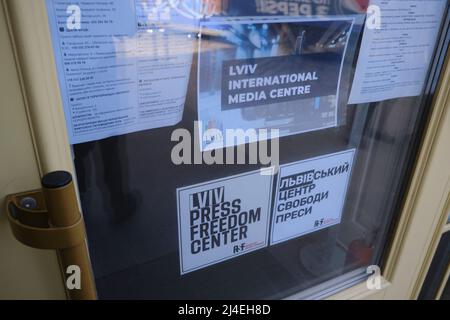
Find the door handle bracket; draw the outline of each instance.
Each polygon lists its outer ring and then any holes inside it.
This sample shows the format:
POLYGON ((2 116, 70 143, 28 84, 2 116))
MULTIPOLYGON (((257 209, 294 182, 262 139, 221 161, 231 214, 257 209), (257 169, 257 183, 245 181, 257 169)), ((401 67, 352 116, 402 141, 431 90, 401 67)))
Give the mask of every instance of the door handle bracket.
POLYGON ((7 215, 13 234, 18 241, 28 246, 39 249, 65 249, 75 247, 85 241, 85 231, 83 219, 81 215, 77 222, 69 226, 61 227, 55 227, 51 225, 44 196, 42 189, 10 195, 6 197, 6 209, 7 215))
POLYGON ((87 245, 84 221, 80 211, 71 173, 64 171, 57 171, 46 174, 41 180, 42 189, 8 195, 5 200, 7 217, 15 238, 24 245, 39 249, 56 250, 68 299, 81 300, 87 300, 96 299, 96 294, 94 278, 91 267, 87 245), (73 287, 66 285, 70 275, 67 271, 69 266, 78 266, 80 284, 73 287))

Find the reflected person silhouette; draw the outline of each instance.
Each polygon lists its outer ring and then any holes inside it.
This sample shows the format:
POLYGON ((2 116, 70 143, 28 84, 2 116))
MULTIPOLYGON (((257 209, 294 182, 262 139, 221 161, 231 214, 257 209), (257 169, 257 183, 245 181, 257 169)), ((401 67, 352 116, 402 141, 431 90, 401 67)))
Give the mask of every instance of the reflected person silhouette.
POLYGON ((83 202, 87 201, 92 204, 86 207, 93 208, 97 211, 103 211, 102 216, 106 216, 111 224, 115 224, 127 221, 136 213, 142 201, 142 196, 138 191, 130 189, 130 181, 128 160, 126 144, 126 135, 112 137, 98 141, 74 145, 75 160, 80 196, 83 202), (92 192, 95 185, 99 190, 96 192, 92 192), (94 167, 94 163, 101 164, 101 167, 94 167), (95 199, 88 199, 95 195, 95 199))

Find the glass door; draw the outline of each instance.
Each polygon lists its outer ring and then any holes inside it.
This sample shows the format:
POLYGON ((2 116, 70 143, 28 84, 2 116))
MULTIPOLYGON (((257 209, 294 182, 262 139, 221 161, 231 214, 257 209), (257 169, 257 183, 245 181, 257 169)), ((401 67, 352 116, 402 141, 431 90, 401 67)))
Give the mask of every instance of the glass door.
POLYGON ((323 297, 365 279, 368 266, 383 267, 386 248, 399 214, 431 108, 431 102, 447 49, 448 1, 336 1, 212 0, 148 0, 74 1, 46 0, 46 5, 68 134, 70 139, 98 295, 100 299, 267 299, 323 297))

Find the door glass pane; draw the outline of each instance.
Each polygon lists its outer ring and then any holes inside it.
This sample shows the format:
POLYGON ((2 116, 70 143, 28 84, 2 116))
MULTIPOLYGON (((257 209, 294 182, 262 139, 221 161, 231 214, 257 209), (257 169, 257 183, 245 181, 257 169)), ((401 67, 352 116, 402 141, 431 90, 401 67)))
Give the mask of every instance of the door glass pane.
POLYGON ((67 5, 66 1, 47 0, 48 15, 69 137, 73 146, 73 156, 99 298, 220 299, 256 299, 322 296, 364 279, 368 265, 382 265, 390 233, 398 217, 426 123, 447 43, 443 39, 447 1, 429 1, 426 7, 419 1, 374 1, 368 12, 364 1, 327 1, 323 2, 258 0, 197 0, 187 1, 141 0, 85 1, 79 5, 67 5), (399 14, 405 27, 399 31, 399 14))
MULTIPOLYGON (((450 232, 445 232, 442 236, 440 240, 426 277, 423 284, 418 298, 422 300, 434 300, 438 298, 440 288, 443 283, 447 281, 446 276, 449 268, 450 262, 450 232)), ((448 283, 446 287, 442 293, 442 300, 449 300, 449 294, 448 283)))

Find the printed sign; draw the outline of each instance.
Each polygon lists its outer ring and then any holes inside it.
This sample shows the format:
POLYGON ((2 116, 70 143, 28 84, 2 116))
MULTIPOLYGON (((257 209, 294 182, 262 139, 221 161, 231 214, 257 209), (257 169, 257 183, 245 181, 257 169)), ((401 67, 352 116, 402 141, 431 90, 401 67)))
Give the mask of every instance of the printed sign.
POLYGON ((365 29, 350 97, 349 104, 367 103, 405 97, 421 95, 423 90, 434 52, 442 19, 448 1, 442 0, 392 0, 388 1, 378 0, 371 0, 369 4, 378 9, 369 13, 365 29))
POLYGON ((72 144, 82 143, 137 131, 175 125, 182 120, 198 26, 192 18, 184 16, 167 5, 162 7, 161 1, 152 0, 69 1, 47 0, 48 13, 59 80, 69 138, 72 144))
POLYGON ((347 151, 310 159, 281 166, 277 183, 275 205, 272 221, 271 244, 276 244, 340 223, 344 203, 351 174, 355 149, 347 151))
POLYGON ((268 243, 268 238, 272 184, 272 174, 262 175, 261 170, 183 188, 177 189, 179 241, 181 275, 266 247, 268 243))
MULTIPOLYGON (((281 137, 338 126, 339 110, 343 109, 347 100, 341 102, 340 97, 347 94, 346 86, 341 87, 340 82, 348 45, 356 17, 346 16, 340 18, 286 18, 282 17, 262 18, 255 17, 251 20, 226 18, 213 18, 201 24, 202 37, 200 42, 198 70, 198 117, 201 124, 199 137, 203 137, 207 131, 220 132, 214 140, 203 139, 201 146, 202 151, 255 142, 256 137, 247 137, 246 141, 227 141, 226 130, 278 129, 281 137)), ((351 54, 357 48, 352 47, 351 54)))
POLYGON ((337 93, 342 56, 332 53, 319 53, 312 55, 295 55, 280 57, 237 60, 224 62, 222 73, 224 80, 222 84, 222 110, 227 110, 252 106, 302 100, 323 96, 329 96, 337 93))

